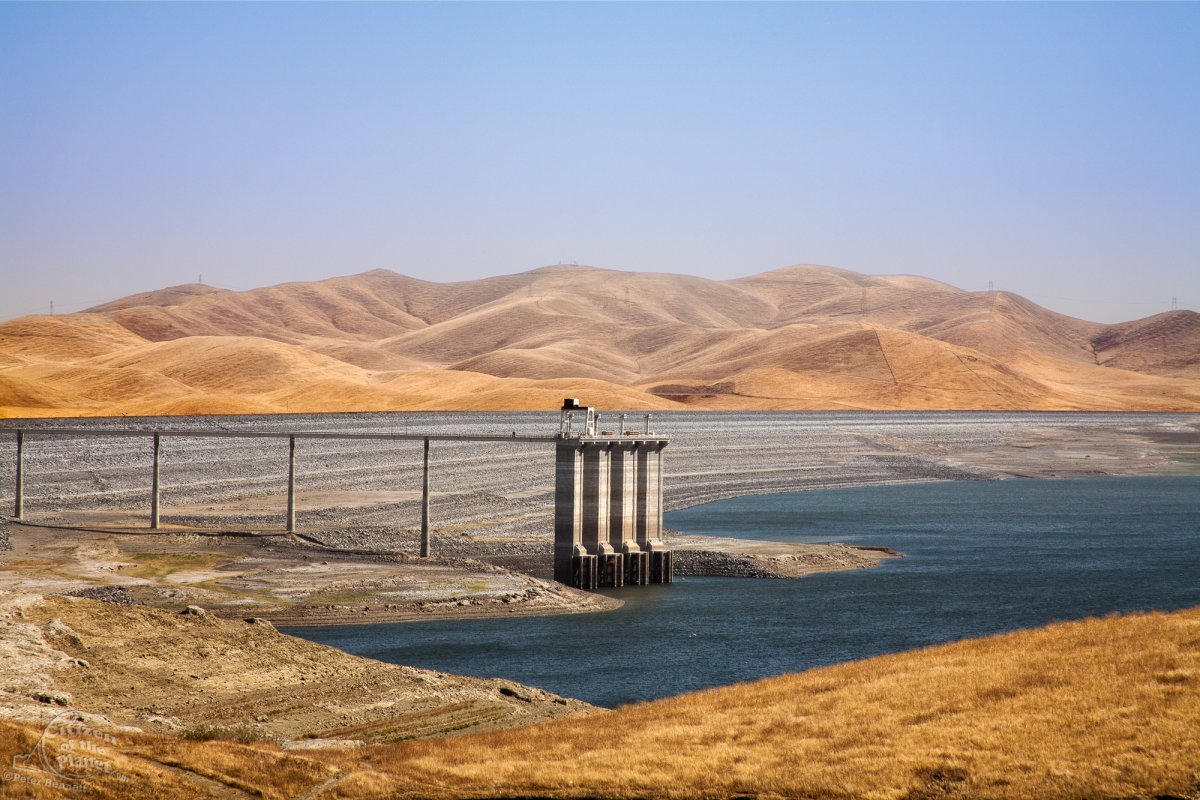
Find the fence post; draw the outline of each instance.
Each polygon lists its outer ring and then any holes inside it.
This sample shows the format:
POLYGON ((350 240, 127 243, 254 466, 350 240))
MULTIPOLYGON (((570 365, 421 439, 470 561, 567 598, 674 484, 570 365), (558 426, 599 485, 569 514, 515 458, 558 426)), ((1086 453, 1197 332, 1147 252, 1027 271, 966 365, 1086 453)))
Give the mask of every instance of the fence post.
POLYGON ((153 436, 153 443, 152 447, 153 455, 152 482, 151 513, 150 526, 153 530, 159 528, 160 518, 160 434, 156 432, 153 436))
POLYGON ((23 519, 23 449, 24 433, 21 429, 16 432, 16 452, 14 517, 18 520, 23 519))
POLYGON ((430 458, 430 439, 424 438, 424 451, 422 493, 421 532, 420 557, 425 558, 429 557, 431 552, 429 521, 430 513, 430 488, 429 480, 430 458))
POLYGON ((296 445, 295 436, 289 436, 289 453, 288 476, 287 505, 287 532, 295 532, 295 453, 296 445))

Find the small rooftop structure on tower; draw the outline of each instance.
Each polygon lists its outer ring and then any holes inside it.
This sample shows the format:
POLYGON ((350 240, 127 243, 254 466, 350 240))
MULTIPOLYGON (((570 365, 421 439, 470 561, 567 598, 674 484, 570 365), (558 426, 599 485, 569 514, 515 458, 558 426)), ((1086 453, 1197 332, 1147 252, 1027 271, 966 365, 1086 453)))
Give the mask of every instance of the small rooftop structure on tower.
POLYGON ((662 453, 669 441, 649 431, 651 415, 646 413, 642 430, 627 428, 628 414, 621 414, 611 429, 605 429, 601 416, 593 407, 580 405, 578 398, 566 398, 562 406, 556 452, 554 579, 579 588, 619 587, 627 584, 670 583, 673 579, 672 553, 662 539, 662 453))
POLYGON ((565 398, 560 414, 560 438, 568 438, 582 436, 595 436, 597 415, 594 407, 581 407, 577 398, 565 398))

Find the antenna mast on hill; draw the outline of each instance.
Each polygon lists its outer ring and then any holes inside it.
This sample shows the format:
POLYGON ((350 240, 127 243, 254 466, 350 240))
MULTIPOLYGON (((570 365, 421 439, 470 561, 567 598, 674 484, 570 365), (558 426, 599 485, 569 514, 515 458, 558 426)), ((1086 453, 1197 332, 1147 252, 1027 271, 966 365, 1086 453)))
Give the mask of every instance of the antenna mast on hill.
POLYGON ((988 290, 989 292, 994 291, 994 286, 993 281, 989 280, 988 285, 988 290))
POLYGON ((1178 310, 1178 300, 1177 296, 1172 296, 1171 301, 1171 310, 1178 310))
POLYGON ((54 315, 54 303, 52 299, 50 302, 50 315, 54 315))

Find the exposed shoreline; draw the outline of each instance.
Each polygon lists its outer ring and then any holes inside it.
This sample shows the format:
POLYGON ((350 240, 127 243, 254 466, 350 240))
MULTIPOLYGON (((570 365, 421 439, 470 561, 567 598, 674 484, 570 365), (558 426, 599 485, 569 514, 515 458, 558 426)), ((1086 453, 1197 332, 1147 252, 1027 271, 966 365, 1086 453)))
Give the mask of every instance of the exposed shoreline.
POLYGON ((348 746, 519 727, 551 719, 594 712, 589 704, 503 679, 461 676, 364 658, 280 632, 262 619, 223 620, 192 606, 179 613, 154 607, 0 590, 0 719, 40 721, 68 707, 90 724, 121 733, 145 731, 189 739, 218 738, 282 744, 285 748, 348 746))
POLYGON ((293 627, 564 614, 610 610, 622 606, 620 599, 576 589, 473 559, 439 557, 421 559, 397 553, 340 551, 310 546, 291 537, 240 535, 203 536, 184 531, 132 534, 92 529, 48 528, 9 522, 2 525, 11 549, 0 554, 0 591, 35 592, 178 610, 193 604, 225 619, 262 618, 281 626, 293 627))
POLYGON ((798 544, 760 540, 725 539, 688 535, 687 540, 675 539, 675 573, 677 577, 729 577, 753 579, 798 579, 814 574, 867 569, 877 566, 886 559, 904 557, 890 547, 858 546, 838 544, 798 544))

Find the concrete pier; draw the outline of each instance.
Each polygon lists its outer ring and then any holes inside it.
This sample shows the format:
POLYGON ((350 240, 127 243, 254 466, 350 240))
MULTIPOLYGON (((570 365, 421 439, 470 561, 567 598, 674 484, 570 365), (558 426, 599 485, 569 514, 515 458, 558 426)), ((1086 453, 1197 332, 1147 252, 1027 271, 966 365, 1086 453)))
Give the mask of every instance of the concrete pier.
POLYGON ((575 399, 564 401, 556 450, 555 525, 555 580, 583 589, 673 582, 673 567, 670 550, 662 540, 662 452, 669 441, 648 431, 627 431, 624 416, 615 430, 599 430, 599 415, 591 407, 581 407, 575 399))
POLYGON ((608 545, 610 528, 609 522, 610 469, 610 457, 609 446, 605 443, 592 443, 583 445, 583 490, 581 499, 582 513, 582 544, 590 554, 599 554, 601 545, 608 545))
POLYGON ((641 568, 641 561, 644 555, 636 539, 637 495, 637 452, 639 444, 623 440, 613 444, 610 450, 610 529, 609 542, 620 557, 621 563, 615 585, 641 585, 645 583, 646 570, 641 568))
POLYGON ((554 523, 555 533, 555 544, 554 579, 562 583, 579 586, 574 559, 580 555, 587 555, 582 543, 583 445, 572 439, 560 438, 556 447, 554 523))

